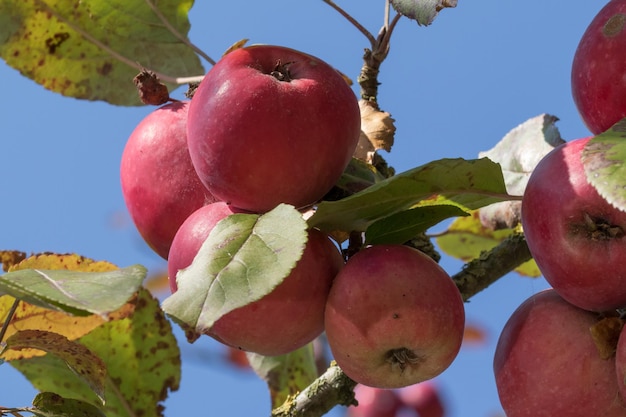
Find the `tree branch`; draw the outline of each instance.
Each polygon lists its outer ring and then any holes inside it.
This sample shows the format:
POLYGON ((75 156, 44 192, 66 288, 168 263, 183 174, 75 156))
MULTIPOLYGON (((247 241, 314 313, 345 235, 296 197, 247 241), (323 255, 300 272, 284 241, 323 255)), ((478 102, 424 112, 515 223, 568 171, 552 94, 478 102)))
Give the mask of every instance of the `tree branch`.
POLYGON ((510 236, 495 247, 488 251, 484 252, 477 258, 465 264, 461 271, 456 274, 452 277, 458 287, 464 301, 466 301, 473 296, 486 288, 490 285, 528 260, 533 259, 526 242, 524 235, 519 232, 510 236))
POLYGON ((323 375, 322 375, 304 390, 294 397, 290 398, 281 406, 272 411, 271 417, 315 417, 324 415, 337 405, 349 406, 353 405, 357 405, 354 395, 354 387, 358 384, 345 375, 337 365, 333 362, 323 375))

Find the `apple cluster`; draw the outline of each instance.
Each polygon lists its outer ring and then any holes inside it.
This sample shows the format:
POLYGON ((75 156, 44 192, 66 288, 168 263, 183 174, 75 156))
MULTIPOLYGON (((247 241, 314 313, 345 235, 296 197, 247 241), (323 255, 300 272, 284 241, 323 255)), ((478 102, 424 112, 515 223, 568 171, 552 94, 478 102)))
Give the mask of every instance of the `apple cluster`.
MULTIPOLYGON (((220 221, 236 213, 264 214, 283 202, 304 211, 319 202, 337 182, 354 154, 361 131, 361 115, 356 97, 340 73, 318 58, 284 47, 259 45, 238 49, 227 54, 207 73, 191 100, 167 104, 147 116, 131 134, 122 157, 121 174, 122 191, 131 217, 141 235, 157 253, 167 260, 171 291, 177 292, 177 273, 190 265, 210 233, 220 221)), ((379 388, 400 388, 433 378, 449 366, 460 350, 465 321, 463 300, 449 275, 426 254, 404 245, 381 245, 365 247, 346 261, 340 248, 324 231, 311 228, 303 254, 287 277, 266 296, 221 316, 206 333, 228 346, 269 356, 286 354, 308 343, 325 331, 330 348, 341 369, 358 383, 379 388)))
MULTIPOLYGON (((588 180, 582 158, 591 136, 562 144, 545 156, 532 172, 522 200, 521 220, 528 247, 543 276, 552 288, 534 295, 517 308, 505 325, 497 344, 494 361, 494 373, 501 403, 508 417, 568 415, 573 416, 626 416, 626 330, 623 312, 626 307, 626 213, 610 204, 588 180)), ((617 58, 626 54, 626 0, 611 0, 596 15, 581 38, 572 65, 572 94, 582 119, 593 134, 601 134, 626 116, 626 61, 617 58)))
POLYGON ((587 180, 580 154, 590 138, 582 138, 562 144, 544 157, 532 172, 522 200, 522 225, 529 249, 544 277, 552 288, 531 297, 516 310, 505 325, 497 344, 494 361, 494 372, 500 401, 508 417, 565 415, 570 416, 626 416, 626 333, 620 313, 626 306, 626 213, 610 205, 587 180))

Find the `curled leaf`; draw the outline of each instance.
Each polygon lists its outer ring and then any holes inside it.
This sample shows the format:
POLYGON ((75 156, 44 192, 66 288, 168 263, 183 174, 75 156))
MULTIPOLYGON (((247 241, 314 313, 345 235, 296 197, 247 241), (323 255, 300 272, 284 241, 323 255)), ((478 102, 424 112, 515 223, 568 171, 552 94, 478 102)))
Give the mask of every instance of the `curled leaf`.
POLYGON ((453 8, 457 6, 457 0, 391 0, 391 4, 397 12, 411 19, 416 20, 419 25, 429 26, 432 23, 439 12, 440 11, 445 8, 453 8))
MULTIPOLYGON (((359 149, 363 151, 378 150, 383 149, 389 152, 394 142, 394 136, 396 128, 394 124, 395 120, 391 117, 390 113, 379 110, 375 103, 361 99, 359 105, 361 112, 361 126, 362 134, 359 143, 359 149), (363 137, 370 141, 371 147, 367 146, 363 141, 363 137)), ((359 159, 365 159, 358 156, 359 159)))
MULTIPOLYGON (((501 165, 508 194, 519 196, 523 195, 528 180, 535 167, 543 157, 553 149, 564 142, 556 125, 558 118, 548 114, 541 114, 522 123, 510 131, 490 150, 479 153, 479 157, 487 157, 501 165)), ((521 201, 507 201, 494 204, 480 209, 480 219, 484 226, 492 230, 509 229, 517 226, 520 222, 521 210, 521 201)))

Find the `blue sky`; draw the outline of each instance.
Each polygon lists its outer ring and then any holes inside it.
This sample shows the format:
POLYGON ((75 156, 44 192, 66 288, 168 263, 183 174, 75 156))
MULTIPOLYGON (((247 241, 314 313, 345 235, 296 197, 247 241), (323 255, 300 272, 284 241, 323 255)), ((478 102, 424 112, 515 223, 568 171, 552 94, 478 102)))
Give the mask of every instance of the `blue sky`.
MULTIPOLYGON (((381 67, 379 104, 396 119, 397 133, 392 153, 383 155, 400 172, 435 159, 450 157, 475 158, 479 152, 491 148, 505 133, 527 119, 545 112, 558 116, 561 134, 567 141, 589 135, 576 110, 570 93, 570 67, 576 46, 588 23, 606 2, 600 1, 474 1, 460 0, 457 9, 445 9, 430 27, 421 27, 405 18, 399 22, 387 61, 381 67)), ((165 268, 164 262, 150 251, 132 227, 125 210, 119 183, 119 161, 127 136, 152 107, 128 108, 75 100, 47 91, 1 62, 0 81, 4 97, 0 118, 0 176, 2 183, 0 249, 17 249, 28 252, 73 252, 125 266, 140 262, 154 272, 165 268)), ((278 0, 271 2, 199 2, 191 11, 191 40, 214 58, 238 39, 249 38, 251 43, 281 44, 319 56, 355 80, 360 68, 363 48, 369 46, 362 35, 322 1, 293 2, 278 0)), ((531 280, 511 274, 471 299, 466 308, 468 321, 485 327, 488 339, 486 346, 464 348, 455 363, 438 378, 450 407, 450 417, 496 417, 500 411, 491 366, 497 336, 509 315, 526 298, 547 286, 542 279, 531 280)), ((209 415, 249 416, 269 414, 269 401, 265 384, 253 375, 230 370, 209 354, 220 348, 207 339, 190 346, 181 339, 183 374, 182 388, 165 402, 168 417, 194 412, 209 415)), ((0 406, 29 405, 35 391, 8 365, 0 369, 0 406)), ((384 2, 345 1, 338 2, 375 34, 382 24, 384 2)), ((440 264, 453 275, 463 264, 445 257, 440 264)), ((183 87, 172 95, 182 99, 183 87)))

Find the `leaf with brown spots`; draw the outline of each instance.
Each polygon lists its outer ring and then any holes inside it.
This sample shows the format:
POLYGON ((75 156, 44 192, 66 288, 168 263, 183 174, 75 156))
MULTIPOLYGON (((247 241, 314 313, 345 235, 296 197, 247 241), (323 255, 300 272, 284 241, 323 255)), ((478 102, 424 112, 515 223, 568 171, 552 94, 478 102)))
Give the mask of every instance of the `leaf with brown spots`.
POLYGON ((37 395, 33 401, 34 408, 30 409, 33 414, 38 417, 107 417, 100 409, 91 404, 71 398, 65 398, 50 392, 44 392, 37 395))
POLYGON ((104 388, 106 376, 106 367, 102 360, 82 344, 72 341, 61 335, 51 332, 36 330, 24 330, 16 333, 6 340, 6 349, 19 350, 27 348, 40 350, 53 355, 64 361, 71 370, 104 402, 104 388))
MULTIPOLYGON (((74 316, 63 312, 51 310, 20 301, 17 310, 10 321, 5 337, 9 337, 17 331, 29 329, 34 330, 44 330, 60 334, 71 340, 79 338, 102 324, 108 319, 113 319, 125 317, 132 313, 135 305, 128 303, 106 317, 98 315, 92 315, 81 317, 74 316)), ((28 258, 10 268, 10 272, 32 269, 66 270, 90 272, 105 271, 115 271, 118 267, 105 261, 96 261, 77 255, 39 254, 28 258)), ((30 357, 43 354, 43 352, 30 349, 26 349, 19 351, 6 351, 0 357, 7 361, 30 357)), ((16 298, 9 295, 2 295, 0 299, 0 322, 4 323, 16 298)))
MULTIPOLYGON (((133 0, 110 2, 106 0, 94 0, 86 2, 77 2, 73 0, 0 0, 0 55, 9 65, 48 89, 66 96, 90 100, 100 100, 119 105, 141 105, 132 83, 133 78, 142 66, 171 78, 203 75, 205 71, 192 47, 181 40, 186 38, 190 27, 188 12, 193 4, 192 0, 163 0, 159 1, 133 0)), ((167 85, 172 89, 178 86, 171 82, 167 85)))
MULTIPOLYGON (((133 313, 121 319, 115 319, 102 324, 77 341, 102 359, 106 366, 107 377, 105 383, 106 405, 102 408, 107 417, 162 416, 163 407, 161 403, 167 396, 169 392, 177 390, 180 382, 180 352, 171 327, 159 306, 158 300, 152 297, 147 290, 141 289, 136 298, 131 301, 133 313)), ((18 370, 39 390, 54 392, 63 397, 69 397, 96 405, 100 403, 96 394, 80 381, 79 377, 67 367, 64 362, 52 355, 9 362, 18 370)))
POLYGON ((5 273, 14 265, 20 262, 26 258, 26 253, 21 251, 13 250, 2 250, 0 253, 0 263, 2 263, 2 268, 5 273))

